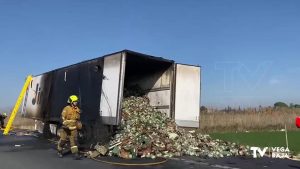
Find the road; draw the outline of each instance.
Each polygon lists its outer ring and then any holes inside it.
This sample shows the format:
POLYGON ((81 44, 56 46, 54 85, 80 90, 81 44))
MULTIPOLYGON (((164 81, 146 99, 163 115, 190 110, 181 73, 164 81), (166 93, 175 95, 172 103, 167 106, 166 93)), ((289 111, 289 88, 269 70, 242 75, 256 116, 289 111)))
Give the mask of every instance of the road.
POLYGON ((73 160, 71 156, 67 154, 63 159, 58 158, 56 154, 55 145, 47 140, 42 139, 30 136, 15 136, 17 135, 4 136, 0 134, 0 169, 65 169, 69 168, 74 169, 117 169, 140 168, 148 169, 152 168, 157 169, 179 169, 183 168, 188 169, 231 169, 235 168, 256 169, 260 168, 281 169, 289 168, 292 169, 300 169, 300 162, 286 159, 278 159, 264 158, 254 159, 250 157, 235 157, 215 159, 203 159, 196 157, 186 157, 171 159, 163 164, 152 166, 145 166, 133 167, 113 165, 99 162, 85 158, 79 161, 73 160))

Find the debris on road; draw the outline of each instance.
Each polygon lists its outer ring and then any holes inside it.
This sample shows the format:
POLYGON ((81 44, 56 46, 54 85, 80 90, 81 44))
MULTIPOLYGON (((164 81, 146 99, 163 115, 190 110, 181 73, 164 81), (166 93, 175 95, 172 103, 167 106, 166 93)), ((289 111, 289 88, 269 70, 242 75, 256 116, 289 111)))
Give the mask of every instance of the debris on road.
MULTIPOLYGON (((127 159, 133 159, 139 157, 155 158, 158 157, 170 158, 174 156, 178 156, 187 155, 204 157, 215 158, 230 156, 249 155, 249 147, 236 144, 220 140, 213 140, 209 135, 205 135, 192 131, 187 131, 178 127, 175 122, 165 114, 156 110, 156 109, 149 104, 149 98, 145 96, 140 97, 136 95, 124 98, 122 105, 122 117, 121 124, 117 133, 110 142, 108 156, 116 156, 127 159)), ((94 156, 107 154, 101 151, 98 144, 95 148, 99 153, 92 154, 94 156)))
POLYGON ((105 146, 96 145, 95 148, 98 153, 99 151, 99 155, 100 154, 103 156, 107 154, 108 150, 105 146))
POLYGON ((25 130, 14 130, 9 133, 10 135, 23 136, 30 136, 37 137, 37 139, 40 135, 41 134, 37 131, 25 130))
POLYGON ((99 152, 95 150, 96 151, 88 151, 86 156, 89 158, 94 158, 99 156, 101 154, 99 152))

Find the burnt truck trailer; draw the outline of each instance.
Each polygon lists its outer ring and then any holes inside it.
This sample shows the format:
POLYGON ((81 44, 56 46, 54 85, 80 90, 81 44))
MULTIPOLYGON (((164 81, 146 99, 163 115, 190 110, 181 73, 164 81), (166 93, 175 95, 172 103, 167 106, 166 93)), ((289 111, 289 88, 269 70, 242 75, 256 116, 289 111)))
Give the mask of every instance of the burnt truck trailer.
POLYGON ((126 50, 118 52, 58 69, 35 76, 33 78, 28 88, 24 99, 21 113, 25 117, 43 121, 46 125, 50 124, 61 125, 61 114, 62 110, 66 105, 68 97, 73 94, 78 95, 80 100, 79 105, 81 109, 81 119, 84 125, 83 130, 86 140, 100 135, 108 128, 111 132, 112 126, 119 126, 122 116, 121 105, 125 88, 137 85, 144 91, 149 98, 150 104, 160 111, 166 113, 169 117, 174 119, 179 126, 188 127, 199 127, 200 105, 200 67, 198 66, 174 63, 174 61, 126 50))

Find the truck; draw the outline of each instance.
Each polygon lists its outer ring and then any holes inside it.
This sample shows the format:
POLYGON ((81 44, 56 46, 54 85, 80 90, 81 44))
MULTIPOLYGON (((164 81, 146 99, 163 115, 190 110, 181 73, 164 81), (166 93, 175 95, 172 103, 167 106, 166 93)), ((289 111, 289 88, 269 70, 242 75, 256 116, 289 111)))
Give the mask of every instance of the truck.
POLYGON ((57 130, 61 124, 61 115, 62 109, 66 106, 69 95, 77 95, 80 101, 79 106, 81 109, 81 119, 83 124, 82 135, 82 140, 87 141, 93 139, 104 139, 114 132, 121 121, 122 115, 122 104, 124 89, 137 85, 145 92, 150 101, 151 106, 175 120, 178 126, 198 128, 200 124, 200 108, 201 70, 201 66, 176 63, 175 61, 129 50, 123 50, 93 59, 53 70, 39 75, 34 76, 28 87, 22 106, 21 113, 23 117, 34 119, 43 122, 44 130, 45 133, 52 131, 49 126, 54 126, 57 135, 57 130))

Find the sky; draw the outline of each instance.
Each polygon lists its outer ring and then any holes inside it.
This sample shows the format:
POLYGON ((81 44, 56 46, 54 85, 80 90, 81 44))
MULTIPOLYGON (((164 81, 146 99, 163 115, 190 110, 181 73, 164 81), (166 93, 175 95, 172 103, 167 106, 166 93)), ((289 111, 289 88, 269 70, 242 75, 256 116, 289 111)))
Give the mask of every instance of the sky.
POLYGON ((121 50, 126 49, 174 60, 179 63, 201 65, 201 105, 209 107, 222 108, 227 106, 238 107, 270 106, 279 101, 300 104, 300 74, 300 0, 188 0, 184 1, 174 0, 106 0, 57 0, 46 1, 20 0, 0 0, 0 75, 1 79, 0 88, 0 108, 13 106, 28 74, 36 75, 54 69, 121 50))

